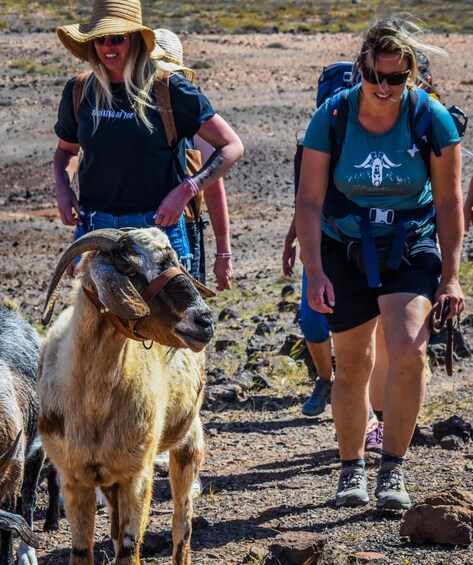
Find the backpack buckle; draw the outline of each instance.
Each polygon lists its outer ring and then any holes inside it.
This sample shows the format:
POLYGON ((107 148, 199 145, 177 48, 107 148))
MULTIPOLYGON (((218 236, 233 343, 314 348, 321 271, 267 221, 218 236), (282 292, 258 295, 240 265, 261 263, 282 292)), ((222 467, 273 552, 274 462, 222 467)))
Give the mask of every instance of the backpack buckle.
POLYGON ((371 222, 376 223, 382 223, 390 225, 394 223, 395 215, 394 210, 390 209, 371 208, 369 211, 369 218, 371 222))

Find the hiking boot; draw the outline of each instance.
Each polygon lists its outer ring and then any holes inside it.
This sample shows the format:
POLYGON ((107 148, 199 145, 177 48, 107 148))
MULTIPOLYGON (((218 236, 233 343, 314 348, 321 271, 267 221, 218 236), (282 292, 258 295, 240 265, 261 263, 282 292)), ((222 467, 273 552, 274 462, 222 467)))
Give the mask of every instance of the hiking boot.
POLYGON ((336 498, 336 506, 339 507, 343 506, 347 507, 351 507, 368 504, 369 500, 369 497, 366 490, 367 482, 365 470, 361 467, 357 466, 348 466, 341 469, 336 498))
POLYGON ((382 449, 383 439, 384 423, 381 421, 375 429, 366 433, 365 440, 365 451, 369 451, 379 453, 381 453, 382 449))
POLYGON ((377 486, 375 492, 377 499, 377 508, 380 509, 396 510, 409 509, 411 506, 410 498, 404 486, 403 471, 401 465, 391 462, 384 462, 378 472, 377 486))
POLYGON ((303 415, 308 416, 316 416, 325 411, 327 405, 330 401, 332 381, 326 381, 318 377, 317 377, 313 391, 310 397, 304 403, 301 410, 303 415))

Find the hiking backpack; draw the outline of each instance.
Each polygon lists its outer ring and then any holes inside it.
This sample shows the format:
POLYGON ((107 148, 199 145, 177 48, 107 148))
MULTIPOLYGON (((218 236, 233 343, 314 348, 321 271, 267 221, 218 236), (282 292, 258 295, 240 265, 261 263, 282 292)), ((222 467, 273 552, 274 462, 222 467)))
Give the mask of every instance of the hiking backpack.
MULTIPOLYGON (((346 61, 339 61, 330 64, 324 67, 318 79, 318 85, 316 103, 317 109, 324 103, 326 99, 340 92, 349 88, 360 81, 360 75, 353 76, 354 63, 346 61)), ((303 142, 305 130, 299 130, 296 133, 296 152, 294 158, 294 174, 295 192, 297 192, 299 182, 303 148, 303 142)))

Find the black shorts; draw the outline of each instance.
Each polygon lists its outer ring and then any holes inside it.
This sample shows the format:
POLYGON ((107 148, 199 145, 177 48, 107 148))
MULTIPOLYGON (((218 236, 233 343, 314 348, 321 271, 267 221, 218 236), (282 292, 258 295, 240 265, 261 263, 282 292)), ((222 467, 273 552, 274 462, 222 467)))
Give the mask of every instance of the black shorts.
POLYGON ((327 319, 330 329, 333 333, 342 332, 358 326, 380 315, 378 296, 396 293, 409 293, 424 296, 432 302, 439 283, 439 277, 441 273, 441 256, 435 238, 429 237, 416 241, 411 247, 407 258, 407 262, 403 260, 399 269, 394 271, 389 271, 380 274, 382 286, 378 288, 369 288, 366 276, 361 274, 353 261, 348 257, 345 245, 324 234, 322 238, 322 257, 324 272, 330 280, 334 289, 336 303, 332 314, 327 314, 327 319))

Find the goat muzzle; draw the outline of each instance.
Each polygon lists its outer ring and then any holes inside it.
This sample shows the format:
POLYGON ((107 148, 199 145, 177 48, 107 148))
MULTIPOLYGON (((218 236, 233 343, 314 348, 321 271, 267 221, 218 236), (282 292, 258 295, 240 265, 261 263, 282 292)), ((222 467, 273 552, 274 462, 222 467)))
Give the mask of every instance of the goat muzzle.
MULTIPOLYGON (((147 337, 141 335, 135 329, 135 325, 140 320, 127 320, 125 324, 100 301, 96 293, 82 286, 82 288, 86 296, 97 309, 102 317, 106 318, 121 334, 130 339, 141 342, 150 341, 147 337)), ((180 275, 185 276, 181 269, 177 267, 171 267, 164 270, 160 275, 150 282, 147 288, 140 294, 144 301, 149 304, 156 295, 174 278, 180 275)))

